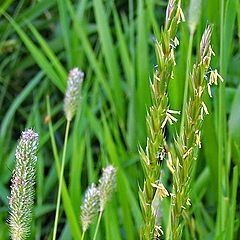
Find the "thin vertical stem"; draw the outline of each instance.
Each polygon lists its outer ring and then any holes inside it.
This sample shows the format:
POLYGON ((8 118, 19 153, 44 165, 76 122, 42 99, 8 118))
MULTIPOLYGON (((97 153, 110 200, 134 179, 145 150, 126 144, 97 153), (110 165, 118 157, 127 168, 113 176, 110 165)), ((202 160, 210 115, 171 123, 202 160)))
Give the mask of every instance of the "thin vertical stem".
MULTIPOLYGON (((223 193, 222 186, 223 176, 222 172, 223 166, 223 158, 225 149, 224 138, 225 132, 224 134, 225 128, 225 112, 224 108, 225 102, 224 104, 225 98, 225 83, 224 83, 219 86, 218 102, 218 202, 217 223, 217 234, 218 234, 223 231, 222 230, 223 221, 222 217, 223 207, 223 193)), ((220 73, 224 78, 224 0, 221 0, 220 5, 220 73)))
POLYGON ((85 232, 85 230, 82 235, 81 240, 84 240, 85 232))
POLYGON ((93 240, 96 240, 97 235, 100 223, 103 211, 101 211, 99 215, 96 227, 93 240))
POLYGON ((56 236, 57 230, 58 221, 60 205, 61 195, 63 179, 64 169, 66 154, 67 145, 69 130, 70 125, 70 121, 67 121, 67 123, 65 131, 65 135, 63 151, 62 161, 61 168, 60 176, 59 181, 59 187, 58 191, 57 204, 55 218, 54 227, 53 236, 53 240, 56 240, 56 236))
MULTIPOLYGON (((187 63, 185 79, 184 92, 184 96, 183 100, 182 111, 183 115, 181 116, 184 116, 184 114, 186 107, 187 100, 188 94, 189 78, 190 69, 191 61, 192 46, 193 40, 193 33, 190 33, 188 49, 187 58, 187 63)), ((181 125, 180 134, 184 133, 183 132, 184 124, 184 117, 182 117, 181 121, 181 125)))

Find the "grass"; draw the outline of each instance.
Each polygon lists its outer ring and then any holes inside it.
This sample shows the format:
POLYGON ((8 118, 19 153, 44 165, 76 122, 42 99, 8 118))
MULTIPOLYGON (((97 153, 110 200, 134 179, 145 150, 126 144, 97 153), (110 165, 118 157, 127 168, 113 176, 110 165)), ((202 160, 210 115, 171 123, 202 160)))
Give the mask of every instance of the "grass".
MULTIPOLYGON (((150 98, 149 77, 153 75, 153 67, 156 63, 153 36, 159 37, 164 20, 167 1, 145 0, 132 1, 74 0, 61 0, 23 1, 3 0, 0 4, 0 107, 1 111, 0 118, 0 240, 9 238, 8 228, 6 222, 8 211, 9 181, 14 167, 14 155, 16 144, 22 130, 31 126, 39 133, 40 139, 36 180, 36 198, 30 239, 52 239, 58 190, 58 179, 63 151, 65 123, 63 112, 63 101, 68 71, 74 67, 80 67, 85 73, 81 106, 70 126, 64 173, 57 239, 81 239, 80 210, 83 195, 88 185, 97 181, 103 167, 112 164, 118 168, 117 190, 102 217, 96 239, 138 239, 140 227, 143 223, 138 194, 139 186, 143 187, 143 175, 139 160, 138 145, 146 146, 146 126, 145 122, 146 110, 151 104, 150 98), (46 122, 45 116, 51 116, 50 121, 46 122)), ((195 223, 196 239, 210 239, 237 240, 240 232, 239 192, 240 146, 239 104, 240 94, 240 71, 239 32, 240 13, 238 0, 214 0, 201 2, 201 14, 192 41, 189 37, 188 22, 181 24, 178 35, 180 45, 176 52, 175 81, 170 83, 168 92, 171 109, 182 110, 186 75, 190 65, 195 61, 201 36, 207 24, 213 24, 212 46, 216 54, 212 59, 212 69, 217 68, 226 81, 213 89, 213 99, 204 98, 210 114, 204 120, 202 146, 194 171, 191 190, 192 204, 190 210, 194 217, 195 223)), ((171 175, 164 164, 164 186, 170 191, 171 187, 170 183, 171 175)), ((168 221, 168 201, 165 201, 162 220, 165 231, 168 221)), ((85 239, 93 239, 97 219, 86 233, 85 239)), ((182 6, 187 21, 188 19, 189 1, 183 1, 182 6)), ((182 239, 192 239, 186 227, 182 239)), ((169 141, 174 133, 169 129, 169 141)), ((180 120, 176 126, 177 131, 180 127, 180 120)))

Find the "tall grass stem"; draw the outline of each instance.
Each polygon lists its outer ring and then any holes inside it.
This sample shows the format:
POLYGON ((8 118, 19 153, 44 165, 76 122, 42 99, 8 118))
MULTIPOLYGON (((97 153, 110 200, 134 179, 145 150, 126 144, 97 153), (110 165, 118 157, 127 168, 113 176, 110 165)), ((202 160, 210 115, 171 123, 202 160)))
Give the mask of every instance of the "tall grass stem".
POLYGON ((100 211, 100 214, 99 214, 97 223, 95 231, 93 240, 96 240, 97 235, 100 223, 103 211, 100 211))
POLYGON ((53 236, 53 240, 56 240, 56 236, 57 230, 58 221, 60 205, 61 196, 62 186, 63 179, 64 169, 66 154, 67 145, 69 132, 70 122, 71 121, 67 121, 65 132, 65 136, 64 143, 63 152, 61 168, 60 176, 59 181, 59 187, 58 191, 57 204, 55 218, 54 227, 53 236))
POLYGON ((81 240, 84 240, 85 232, 85 230, 82 234, 81 240))
MULTIPOLYGON (((182 113, 184 114, 186 110, 187 99, 188 95, 189 79, 190 68, 191 62, 191 57, 192 49, 193 39, 194 33, 193 32, 191 33, 190 31, 189 43, 188 47, 187 62, 186 73, 185 77, 184 94, 182 109, 182 113)), ((181 122, 181 127, 180 131, 181 135, 183 133, 184 123, 184 117, 182 117, 181 122)))
MULTIPOLYGON (((224 124, 225 112, 223 108, 224 107, 225 93, 225 85, 221 84, 219 88, 218 101, 218 202, 217 223, 217 227, 216 231, 218 236, 222 231, 222 227, 223 223, 222 221, 223 205, 223 197, 222 182, 223 176, 222 172, 223 166, 223 155, 225 151, 224 140, 224 131, 225 129, 224 124)), ((221 0, 220 5, 220 73, 224 78, 223 64, 224 66, 224 0, 221 0)))

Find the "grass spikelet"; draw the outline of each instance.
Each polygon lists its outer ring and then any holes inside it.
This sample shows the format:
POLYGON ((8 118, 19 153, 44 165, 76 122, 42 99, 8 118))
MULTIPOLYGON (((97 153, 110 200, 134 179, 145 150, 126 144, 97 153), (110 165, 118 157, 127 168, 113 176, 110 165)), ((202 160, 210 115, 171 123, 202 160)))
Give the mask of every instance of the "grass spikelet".
POLYGON ((98 213, 99 209, 99 193, 98 188, 94 185, 96 184, 92 184, 87 190, 85 194, 83 202, 81 206, 81 218, 80 216, 82 227, 83 232, 84 234, 95 217, 98 213))
POLYGON ((11 194, 9 198, 9 203, 10 213, 9 222, 11 237, 12 240, 21 240, 26 239, 30 231, 30 225, 32 218, 32 210, 34 202, 34 190, 37 155, 36 157, 38 146, 38 134, 31 129, 26 129, 22 134, 16 150, 16 163, 15 168, 13 172, 13 176, 11 180, 11 194))
POLYGON ((71 121, 73 117, 75 114, 79 101, 81 97, 81 89, 84 76, 84 73, 79 70, 78 68, 74 68, 69 72, 67 84, 67 89, 65 94, 64 105, 64 110, 67 121, 71 121))
POLYGON ((104 169, 103 168, 103 173, 101 178, 99 180, 99 184, 98 188, 99 192, 99 202, 100 200, 99 206, 100 206, 99 210, 101 213, 104 209, 106 204, 110 199, 112 194, 116 187, 116 169, 111 165, 109 165, 109 166, 104 169))
POLYGON ((146 120, 147 124, 148 133, 146 150, 145 151, 140 147, 139 153, 145 177, 143 189, 139 191, 140 202, 143 214, 145 224, 141 227, 140 238, 143 239, 153 239, 163 232, 158 220, 157 214, 159 206, 155 206, 154 201, 155 197, 159 198, 160 202, 164 197, 168 196, 168 193, 161 181, 160 176, 161 163, 164 159, 166 154, 164 130, 167 123, 172 124, 177 121, 176 114, 180 114, 180 112, 169 109, 168 96, 167 91, 169 82, 173 77, 173 69, 176 63, 175 62, 174 49, 179 43, 176 37, 176 33, 179 22, 184 20, 183 12, 180 6, 180 1, 170 0, 166 12, 166 20, 164 28, 161 33, 160 41, 156 40, 156 49, 157 65, 152 82, 150 83, 151 87, 151 95, 153 104, 149 109, 146 120))
POLYGON ((99 179, 99 183, 97 187, 93 184, 87 189, 83 202, 81 206, 81 216, 80 216, 83 232, 81 240, 83 240, 85 235, 86 231, 96 215, 99 213, 98 219, 93 239, 94 240, 96 239, 101 219, 104 209, 107 203, 110 199, 116 187, 116 168, 114 168, 111 164, 104 169, 101 178, 99 179))
POLYGON ((105 207, 107 203, 111 198, 112 194, 116 187, 116 168, 114 168, 111 164, 104 169, 101 177, 99 180, 98 190, 99 196, 99 209, 100 215, 99 213, 97 224, 94 235, 93 240, 96 240, 99 227, 102 215, 105 207))
POLYGON ((184 222, 189 222, 188 211, 190 204, 190 177, 194 162, 198 156, 198 149, 201 148, 201 129, 204 117, 204 115, 209 114, 206 104, 204 103, 203 96, 208 88, 209 83, 206 79, 207 73, 213 53, 210 45, 211 31, 212 31, 210 26, 208 26, 203 34, 200 46, 200 53, 198 61, 193 67, 193 70, 190 76, 191 83, 191 90, 189 102, 187 103, 186 110, 183 114, 184 120, 184 127, 181 135, 177 136, 174 143, 174 149, 172 153, 174 155, 168 160, 171 162, 168 166, 173 175, 173 187, 172 202, 171 206, 172 210, 171 231, 173 240, 181 239, 184 222))

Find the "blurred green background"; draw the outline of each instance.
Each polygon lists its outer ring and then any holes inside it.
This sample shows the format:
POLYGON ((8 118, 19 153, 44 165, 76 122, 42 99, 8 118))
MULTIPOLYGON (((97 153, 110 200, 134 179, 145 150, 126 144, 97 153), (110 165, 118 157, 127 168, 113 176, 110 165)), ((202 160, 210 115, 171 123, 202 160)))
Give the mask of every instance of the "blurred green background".
MULTIPOLYGON (((164 21, 167 1, 153 0, 74 0, 18 0, 1 0, 0 5, 0 186, 0 239, 9 239, 7 225, 9 186, 14 163, 15 147, 22 130, 31 126, 39 133, 40 137, 36 182, 36 202, 30 239, 51 239, 53 228, 58 181, 51 139, 48 126, 47 95, 51 106, 51 117, 58 153, 62 154, 65 121, 62 109, 68 71, 74 67, 78 67, 85 72, 81 106, 71 126, 65 170, 65 178, 69 197, 62 206, 58 230, 58 239, 78 239, 81 229, 79 221, 80 204, 83 194, 90 183, 96 182, 103 167, 110 163, 118 168, 118 188, 104 214, 99 233, 98 239, 116 240, 121 239, 133 240, 139 238, 139 230, 142 220, 138 199, 138 190, 144 181, 138 154, 138 144, 145 146, 146 138, 145 115, 150 103, 149 79, 153 73, 155 64, 154 37, 158 38, 164 21)), ((240 142, 240 54, 239 50, 240 22, 240 0, 203 0, 200 8, 201 14, 193 40, 192 55, 191 62, 195 61, 201 36, 207 23, 213 24, 212 46, 216 54, 212 62, 213 69, 217 68, 225 80, 225 85, 213 89, 213 99, 206 99, 210 114, 206 117, 203 135, 203 144, 193 177, 192 208, 194 215, 197 239, 239 239, 239 197, 237 200, 238 172, 236 167, 240 162, 239 146, 240 142), (216 215, 222 219, 223 226, 216 226, 216 215)), ((186 23, 181 23, 178 35, 180 45, 177 50, 175 79, 171 83, 169 91, 171 109, 181 110, 183 95, 189 39, 188 17, 189 1, 183 1, 182 6, 186 19, 186 23)), ((165 183, 171 191, 168 169, 164 170, 165 183)), ((93 225, 85 239, 91 239, 94 229, 93 225)), ((167 214, 163 211, 163 224, 168 223, 167 214)), ((183 239, 191 239, 186 229, 183 239)), ((171 129, 169 135, 171 139, 171 129)))

